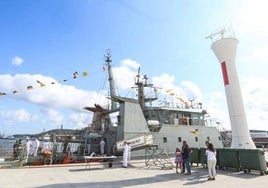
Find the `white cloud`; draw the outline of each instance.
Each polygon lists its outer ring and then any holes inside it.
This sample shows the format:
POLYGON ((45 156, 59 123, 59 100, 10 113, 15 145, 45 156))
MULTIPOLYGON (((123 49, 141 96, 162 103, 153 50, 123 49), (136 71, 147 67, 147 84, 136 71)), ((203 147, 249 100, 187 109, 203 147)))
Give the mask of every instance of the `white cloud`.
POLYGON ((24 62, 23 58, 16 56, 12 58, 12 64, 15 65, 19 66, 20 65, 24 62))
POLYGON ((55 110, 51 109, 43 108, 41 111, 44 115, 46 117, 54 124, 60 124, 58 125, 62 124, 63 118, 64 120, 64 115, 63 115, 59 112, 55 110))
POLYGON ((71 125, 77 127, 82 128, 87 126, 90 122, 90 118, 89 114, 85 113, 75 113, 71 114, 69 118, 70 120, 71 125))
POLYGON ((121 65, 124 66, 129 67, 131 69, 137 70, 140 66, 140 64, 135 61, 134 61, 130 59, 123 59, 125 60, 121 61, 121 65))
POLYGON ((182 81, 179 86, 176 86, 174 82, 175 82, 175 80, 174 76, 169 75, 166 73, 165 73, 158 77, 153 77, 153 79, 152 79, 155 86, 160 87, 163 89, 164 93, 168 90, 172 90, 172 91, 168 93, 174 93, 174 96, 182 98, 185 101, 193 100, 196 101, 200 101, 202 98, 202 94, 198 86, 192 82, 190 81, 182 81))
POLYGON ((18 109, 20 110, 16 110, 12 111, 13 110, 6 111, 2 111, 0 112, 0 116, 3 122, 10 125, 14 124, 16 122, 27 122, 31 120, 31 119, 35 119, 38 117, 34 116, 33 116, 28 112, 24 109, 18 109))
MULTIPOLYGON (((59 125, 63 124, 67 126, 72 126, 69 128, 79 128, 87 126, 90 122, 91 114, 89 113, 79 113, 87 111, 82 108, 88 106, 93 106, 96 102, 101 105, 106 105, 107 101, 106 96, 100 94, 94 91, 87 91, 78 89, 74 86, 67 85, 63 85, 59 83, 52 78, 41 75, 17 74, 13 76, 11 75, 0 75, 0 88, 4 88, 7 95, 2 97, 6 97, 10 99, 15 99, 23 102, 27 102, 40 109, 35 112, 38 113, 39 111, 43 114, 44 118, 40 124, 46 124, 47 127, 51 126, 51 124, 59 125), (38 80, 45 84, 46 86, 41 87, 37 80, 38 80), (27 86, 31 85, 34 88, 30 90, 27 90, 27 86), (67 115, 71 112, 78 114, 76 115, 67 115), (13 94, 12 92, 16 90, 20 92, 13 94), (51 85, 51 82, 55 82, 56 83, 51 85)), ((3 120, 6 124, 14 124, 24 119, 24 121, 32 119, 32 120, 37 119, 38 115, 31 115, 25 111, 18 110, 20 111, 1 112, 1 116, 3 120), (21 112, 25 112, 24 114, 21 112)), ((107 93, 105 90, 103 93, 107 93)))
POLYGON ((154 85, 155 86, 160 87, 167 90, 172 89, 174 89, 175 85, 174 87, 174 83, 175 79, 174 76, 170 76, 169 74, 165 73, 161 74, 163 75, 153 77, 152 80, 152 81, 154 85))
POLYGON ((189 97, 186 99, 191 100, 201 100, 202 98, 202 94, 198 86, 192 82, 190 81, 183 81, 181 84, 182 89, 187 97, 189 97))
MULTIPOLYGON (((194 99, 195 100, 201 100, 202 96, 202 94, 198 86, 195 84, 189 81, 184 81, 178 86, 174 85, 175 80, 174 76, 172 76, 166 73, 162 74, 163 75, 153 77, 148 79, 148 83, 153 83, 155 88, 159 88, 159 93, 167 95, 166 90, 171 89, 176 93, 176 96, 180 97, 185 100, 185 101, 194 99)), ((113 68, 113 73, 115 76, 115 78, 117 89, 119 89, 119 93, 123 93, 124 91, 122 90, 129 90, 132 86, 133 88, 134 84, 135 78, 137 74, 137 70, 135 69, 131 69, 132 67, 137 68, 139 64, 134 61, 127 59, 129 60, 123 61, 122 62, 122 66, 113 68), (129 64, 134 63, 131 65, 129 64), (134 65, 136 66, 131 66, 134 65)), ((140 73, 140 78, 143 78, 144 74, 140 73)), ((152 91, 153 93, 153 88, 152 91)))
POLYGON ((138 68, 140 65, 135 61, 128 59, 124 59, 126 60, 121 61, 121 66, 119 67, 113 67, 113 73, 117 95, 124 95, 122 90, 128 89, 133 86, 134 86, 134 79, 138 72, 138 68))
POLYGON ((93 105, 98 100, 102 105, 105 100, 105 96, 101 96, 95 91, 91 92, 79 89, 74 86, 62 85, 56 81, 52 78, 41 75, 17 74, 13 76, 9 75, 0 75, 0 88, 5 88, 5 91, 8 95, 8 97, 24 100, 34 104, 36 104, 47 107, 56 107, 79 111, 83 111, 83 107, 89 105, 93 105), (41 88, 37 80, 41 81, 43 83, 47 85, 41 88), (27 90, 27 88, 30 84, 33 88, 32 90, 27 90), (12 92, 16 90, 20 92, 13 94, 12 92), (56 84, 51 85, 51 82, 55 82, 56 84))
POLYGON ((268 122, 268 100, 267 102, 268 87, 267 85, 268 79, 258 77, 254 77, 252 76, 243 80, 244 85, 248 86, 244 88, 243 87, 242 91, 244 99, 244 103, 248 122, 248 125, 250 129, 258 129, 267 130, 267 127, 266 122, 268 122))

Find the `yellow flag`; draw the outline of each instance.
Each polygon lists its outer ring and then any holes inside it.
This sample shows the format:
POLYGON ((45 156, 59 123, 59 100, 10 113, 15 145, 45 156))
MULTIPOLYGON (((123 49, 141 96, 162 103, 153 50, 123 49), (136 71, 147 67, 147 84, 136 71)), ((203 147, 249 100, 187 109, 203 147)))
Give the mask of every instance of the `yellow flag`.
POLYGON ((88 76, 88 72, 83 72, 83 76, 88 76))
POLYGON ((194 129, 196 130, 190 131, 190 132, 195 134, 196 136, 199 132, 198 133, 198 129, 194 129))
POLYGON ((170 90, 166 90, 167 93, 171 92, 173 89, 168 89, 170 90))
POLYGON ((40 87, 42 87, 46 86, 46 85, 38 80, 37 79, 37 83, 41 84, 40 85, 40 87))

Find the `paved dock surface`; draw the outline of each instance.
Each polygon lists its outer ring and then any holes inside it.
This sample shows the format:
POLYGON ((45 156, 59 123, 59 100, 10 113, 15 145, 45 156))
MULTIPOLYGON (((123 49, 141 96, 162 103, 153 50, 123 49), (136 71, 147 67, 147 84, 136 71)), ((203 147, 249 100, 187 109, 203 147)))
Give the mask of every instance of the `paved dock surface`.
POLYGON ((175 169, 163 170, 155 168, 150 168, 146 167, 144 161, 133 161, 132 166, 128 168, 122 168, 119 162, 114 164, 110 169, 106 163, 92 163, 88 169, 85 164, 64 165, 56 166, 51 165, 47 166, 34 167, 8 168, 0 169, 0 187, 3 188, 107 188, 117 188, 130 187, 145 188, 152 187, 156 188, 186 187, 193 188, 197 187, 218 188, 230 188, 237 187, 244 188, 248 187, 261 188, 267 187, 268 179, 268 175, 261 176, 258 172, 247 174, 230 169, 226 170, 217 170, 218 174, 215 181, 207 181, 207 169, 201 166, 193 166, 191 175, 176 174, 175 169))

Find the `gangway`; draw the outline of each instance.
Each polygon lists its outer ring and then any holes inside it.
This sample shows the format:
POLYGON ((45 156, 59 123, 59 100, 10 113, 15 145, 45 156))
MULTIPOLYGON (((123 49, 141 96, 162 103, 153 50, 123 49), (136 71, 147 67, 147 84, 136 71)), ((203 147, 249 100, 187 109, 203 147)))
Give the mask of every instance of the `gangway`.
POLYGON ((129 143, 132 151, 139 150, 145 150, 145 163, 147 167, 150 167, 154 166, 163 169, 171 169, 174 167, 168 155, 164 149, 159 147, 159 142, 157 138, 153 134, 149 133, 151 134, 143 134, 124 140, 119 141, 116 143, 117 149, 117 151, 122 151, 124 146, 125 141, 129 143))

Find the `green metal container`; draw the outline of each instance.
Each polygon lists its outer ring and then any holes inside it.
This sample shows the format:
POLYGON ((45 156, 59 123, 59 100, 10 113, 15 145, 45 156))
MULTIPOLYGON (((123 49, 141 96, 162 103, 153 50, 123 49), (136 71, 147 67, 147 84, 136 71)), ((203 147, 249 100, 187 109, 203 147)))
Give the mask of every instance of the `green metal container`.
POLYGON ((190 148, 192 149, 192 153, 190 155, 190 162, 191 164, 196 163, 197 165, 198 166, 200 162, 200 150, 197 148, 190 148))
POLYGON ((245 173, 250 172, 250 170, 255 170, 260 171, 260 175, 264 175, 265 172, 267 175, 267 168, 265 158, 264 151, 260 149, 238 149, 239 159, 240 157, 240 163, 242 168, 245 173))
POLYGON ((223 169, 234 168, 238 171, 242 170, 241 169, 240 161, 239 159, 238 150, 236 149, 228 149, 222 148, 224 149, 218 149, 218 153, 219 157, 218 159, 220 163, 220 165, 223 169))
POLYGON ((200 148, 200 162, 202 165, 206 165, 207 163, 207 157, 205 153, 206 153, 206 149, 208 148, 200 148))
POLYGON ((217 161, 216 166, 220 168, 221 170, 222 168, 219 155, 220 155, 219 149, 216 149, 216 159, 217 161))

